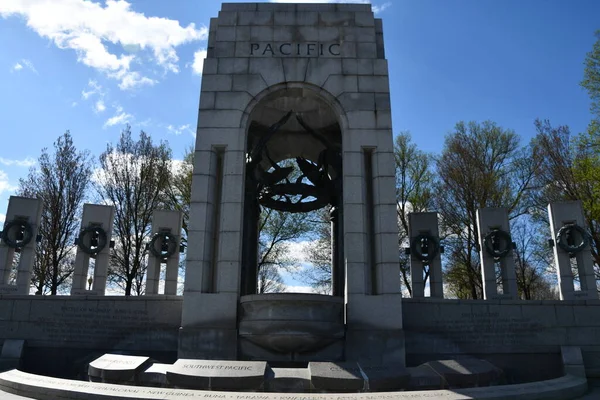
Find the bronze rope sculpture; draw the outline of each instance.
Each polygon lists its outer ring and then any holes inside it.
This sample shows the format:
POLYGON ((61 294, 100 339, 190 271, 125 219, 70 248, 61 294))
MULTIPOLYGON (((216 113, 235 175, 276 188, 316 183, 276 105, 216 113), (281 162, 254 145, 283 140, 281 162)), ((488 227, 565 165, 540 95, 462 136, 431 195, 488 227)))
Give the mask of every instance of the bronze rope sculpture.
POLYGON ((268 142, 273 136, 288 120, 293 112, 289 111, 284 117, 270 127, 267 132, 249 152, 247 156, 247 172, 260 204, 267 208, 294 213, 315 211, 329 204, 335 205, 336 194, 341 186, 341 179, 342 161, 340 149, 324 136, 307 125, 299 114, 294 113, 296 120, 308 134, 320 142, 326 148, 319 153, 318 160, 314 162, 299 156, 294 159, 300 171, 300 175, 292 181, 288 178, 295 168, 291 166, 282 167, 272 160, 267 147, 268 142), (260 165, 266 157, 269 163, 271 172, 267 171, 260 165), (309 184, 302 182, 305 178, 311 183, 309 184), (305 201, 311 197, 315 200, 305 201))

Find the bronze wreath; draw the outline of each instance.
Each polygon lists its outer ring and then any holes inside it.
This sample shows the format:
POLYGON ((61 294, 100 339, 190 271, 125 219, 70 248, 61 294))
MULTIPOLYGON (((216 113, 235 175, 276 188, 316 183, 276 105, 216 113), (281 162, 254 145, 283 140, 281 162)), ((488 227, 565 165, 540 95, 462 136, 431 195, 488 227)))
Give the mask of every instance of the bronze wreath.
POLYGON ((418 236, 414 237, 411 243, 411 253, 416 255, 422 262, 428 262, 433 260, 437 255, 439 251, 440 247, 438 239, 428 234, 419 234, 418 236), (427 251, 425 252, 423 251, 423 247, 426 247, 427 251))
POLYGON ((157 232, 153 237, 149 245, 149 249, 152 254, 156 257, 160 259, 166 259, 175 253, 177 247, 177 243, 175 239, 174 235, 168 232, 157 232), (156 242, 160 240, 160 250, 157 250, 156 246, 156 242), (166 250, 165 248, 164 244, 167 244, 166 250))
MULTIPOLYGON (((96 255, 103 250, 107 243, 107 236, 105 230, 98 226, 92 226, 82 230, 78 237, 77 244, 80 249, 85 253, 92 255, 96 255), (90 234, 96 235, 97 243, 95 246, 92 243, 89 247, 85 243, 85 237, 90 234)), ((92 236, 92 240, 95 238, 92 236)))
POLYGON ((512 249, 512 240, 511 236, 508 232, 499 229, 495 229, 485 235, 484 240, 484 246, 487 253, 493 257, 499 259, 506 257, 512 249), (499 241, 504 241, 505 247, 501 249, 494 246, 495 243, 499 243, 499 241))
POLYGON ((5 223, 2 233, 1 238, 4 243, 11 248, 20 249, 26 246, 33 238, 33 228, 27 221, 23 220, 13 220, 5 223), (20 238, 13 239, 9 237, 9 232, 16 227, 18 227, 23 234, 23 238, 19 239, 20 238))
POLYGON ((581 226, 574 224, 567 224, 560 228, 556 236, 556 242, 558 246, 570 254, 575 254, 580 252, 587 246, 589 241, 587 232, 581 226), (575 232, 579 233, 581 237, 581 243, 574 245, 569 244, 568 242, 571 236, 575 232))

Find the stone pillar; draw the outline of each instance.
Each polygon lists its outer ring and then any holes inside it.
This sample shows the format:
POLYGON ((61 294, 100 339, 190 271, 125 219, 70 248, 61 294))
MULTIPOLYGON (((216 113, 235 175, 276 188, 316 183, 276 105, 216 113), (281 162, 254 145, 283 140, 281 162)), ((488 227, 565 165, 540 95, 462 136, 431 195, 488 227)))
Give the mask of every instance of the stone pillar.
MULTIPOLYGON (((187 250, 182 316, 178 353, 179 358, 222 359, 237 359, 237 314, 240 291, 242 248, 242 221, 244 198, 244 179, 245 151, 247 127, 242 125, 243 110, 252 99, 253 94, 242 85, 248 82, 248 54, 241 60, 234 58, 234 54, 222 52, 223 46, 233 46, 235 42, 217 43, 217 29, 238 12, 230 12, 222 19, 212 18, 210 22, 208 45, 208 56, 204 62, 195 150, 187 250), (219 73, 218 63, 236 65, 240 68, 226 68, 219 73), (241 85, 235 88, 231 85, 235 75, 241 85)), ((238 7, 234 3, 228 7, 238 7)), ((232 30, 231 25, 224 30, 232 30)))
POLYGON ((438 222, 438 214, 435 212, 409 213, 409 236, 411 249, 410 254, 412 297, 415 298, 424 297, 424 282, 423 277, 425 264, 429 266, 430 297, 437 298, 443 298, 443 288, 441 258, 440 244, 438 222), (422 238, 427 242, 427 254, 417 254, 423 253, 422 244, 417 242, 422 238))
POLYGON ((510 234, 510 228, 508 216, 508 212, 506 208, 484 208, 477 210, 478 239, 480 247, 480 260, 482 268, 482 275, 484 299, 504 298, 505 299, 518 299, 518 295, 514 260, 512 256, 513 243, 510 234), (500 265, 502 279, 503 295, 498 295, 495 265, 497 261, 500 265))
POLYGON ((0 280, 0 293, 4 293, 28 295, 30 290, 30 285, 33 266, 35 259, 36 242, 43 206, 42 199, 12 196, 10 197, 2 236, 3 240, 0 243, 0 280), (21 252, 17 269, 16 284, 10 284, 10 276, 13 266, 14 257, 16 251, 21 252), (22 236, 25 238, 29 237, 29 241, 20 247, 19 242, 22 236), (27 228, 22 232, 21 225, 21 220, 27 228), (13 247, 16 243, 18 247, 13 247))
POLYGON ((241 295, 249 295, 257 293, 258 274, 258 227, 260 212, 260 207, 256 198, 256 191, 252 188, 247 187, 246 190, 244 208, 244 231, 246 235, 243 242, 242 249, 243 256, 242 257, 242 280, 241 295))
POLYGON ((358 361, 374 363, 405 363, 404 340, 402 329, 402 311, 398 262, 398 233, 395 194, 395 178, 392 135, 388 130, 372 130, 372 141, 365 136, 359 136, 363 141, 353 139, 359 132, 351 129, 343 135, 344 189, 344 260, 346 264, 346 361, 358 361))
POLYGON ((555 202, 548 205, 548 210, 552 237, 554 241, 554 255, 561 300, 584 299, 598 299, 593 263, 590 247, 590 239, 587 233, 582 204, 578 201, 555 202), (575 291, 573 273, 571 267, 571 258, 575 258, 580 282, 580 291, 575 291), (569 247, 573 247, 573 251, 569 251, 569 247))
POLYGON ((344 246, 343 243, 343 211, 340 205, 333 207, 330 214, 331 224, 331 262, 332 296, 344 296, 345 270, 343 263, 344 246))
POLYGON ((154 252, 150 247, 146 283, 146 295, 155 295, 159 294, 159 288, 161 264, 166 263, 165 274, 164 295, 177 295, 178 272, 180 256, 181 234, 183 222, 183 215, 181 211, 161 210, 154 210, 152 218, 152 240, 149 246, 153 246, 154 252), (161 257, 157 257, 155 253, 160 254, 162 252, 166 253, 165 258, 161 257), (172 251, 172 255, 167 253, 172 251), (166 247, 163 252, 163 246, 166 247), (169 236, 169 240, 165 239, 169 236))
POLYGON ((81 228, 82 235, 78 238, 78 245, 76 254, 71 295, 105 295, 108 268, 110 261, 110 245, 112 237, 112 232, 114 220, 114 207, 110 206, 93 204, 84 204, 82 217, 81 228), (106 235, 104 247, 99 252, 90 254, 84 250, 91 248, 92 235, 83 233, 86 228, 99 227, 106 235), (93 287, 89 290, 88 280, 90 260, 91 258, 95 259, 94 272, 92 279, 92 283, 93 287))
MULTIPOLYGON (((371 120, 367 111, 360 111, 363 129, 352 126, 343 133, 343 162, 344 258, 346 265, 346 326, 346 361, 405 364, 404 339, 402 328, 402 310, 398 264, 398 233, 395 190, 395 175, 390 113, 384 100, 389 98, 389 89, 385 84, 387 80, 387 64, 382 60, 372 60, 373 64, 382 63, 379 77, 374 79, 384 83, 376 89, 359 77, 359 86, 363 85, 361 91, 380 90, 376 97, 382 99, 371 112, 378 116, 371 120)), ((360 16, 372 21, 376 30, 380 23, 368 12, 360 16)), ((358 60, 359 64, 368 61, 358 60)), ((350 110, 347 114, 356 114, 350 110)))

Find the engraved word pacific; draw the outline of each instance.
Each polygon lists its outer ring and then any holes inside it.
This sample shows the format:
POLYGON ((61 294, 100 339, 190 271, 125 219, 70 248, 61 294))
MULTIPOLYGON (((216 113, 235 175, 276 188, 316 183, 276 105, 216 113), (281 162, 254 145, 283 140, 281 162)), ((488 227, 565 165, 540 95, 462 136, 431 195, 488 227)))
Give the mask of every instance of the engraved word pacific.
POLYGON ((340 43, 320 43, 314 42, 302 43, 282 42, 274 43, 263 42, 259 43, 250 43, 250 56, 298 57, 341 56, 341 50, 340 43))

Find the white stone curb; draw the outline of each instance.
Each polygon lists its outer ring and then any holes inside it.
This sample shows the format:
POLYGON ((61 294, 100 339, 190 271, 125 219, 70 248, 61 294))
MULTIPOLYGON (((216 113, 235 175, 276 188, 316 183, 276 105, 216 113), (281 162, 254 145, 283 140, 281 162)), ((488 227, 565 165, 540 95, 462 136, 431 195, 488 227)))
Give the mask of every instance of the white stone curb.
POLYGON ((26 373, 15 369, 0 374, 0 392, 3 391, 40 400, 59 399, 116 399, 213 399, 236 400, 377 400, 430 399, 459 400, 476 399, 491 400, 571 400, 583 395, 587 390, 587 380, 569 374, 556 379, 529 383, 500 386, 450 390, 341 394, 287 393, 237 392, 224 392, 142 387, 98 383, 61 379, 26 373))

